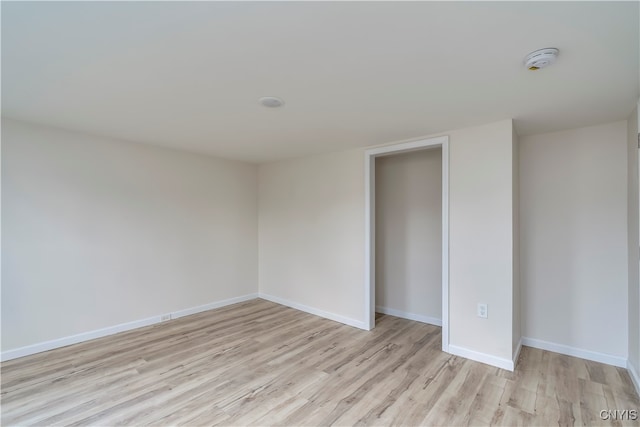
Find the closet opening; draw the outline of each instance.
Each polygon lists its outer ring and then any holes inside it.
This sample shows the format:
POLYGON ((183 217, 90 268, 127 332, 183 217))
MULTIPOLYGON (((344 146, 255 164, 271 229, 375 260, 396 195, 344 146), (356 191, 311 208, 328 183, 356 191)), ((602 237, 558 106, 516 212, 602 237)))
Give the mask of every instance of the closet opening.
POLYGON ((442 326, 442 350, 448 352, 448 137, 441 137, 370 149, 365 152, 366 190, 366 253, 365 308, 368 313, 368 329, 375 328, 375 312, 381 313, 435 325, 442 326))

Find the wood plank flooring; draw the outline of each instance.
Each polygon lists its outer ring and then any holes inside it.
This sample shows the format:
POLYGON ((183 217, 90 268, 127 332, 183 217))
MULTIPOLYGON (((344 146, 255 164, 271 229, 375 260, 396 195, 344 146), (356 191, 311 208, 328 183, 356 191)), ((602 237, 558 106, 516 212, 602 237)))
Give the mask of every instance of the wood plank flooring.
POLYGON ((1 425, 357 425, 542 425, 638 425, 637 421, 602 421, 599 414, 601 409, 640 409, 640 402, 626 370, 540 350, 524 347, 514 374, 441 352, 441 328, 380 314, 374 331, 366 332, 262 300, 255 300, 3 363, 1 364, 1 425))

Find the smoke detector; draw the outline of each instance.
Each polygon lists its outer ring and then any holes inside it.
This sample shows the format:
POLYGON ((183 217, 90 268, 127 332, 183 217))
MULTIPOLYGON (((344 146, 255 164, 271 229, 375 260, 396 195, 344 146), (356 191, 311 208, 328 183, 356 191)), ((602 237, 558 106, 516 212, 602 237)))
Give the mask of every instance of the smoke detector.
POLYGON ((259 103, 265 107, 270 108, 276 108, 280 107, 284 105, 284 101, 281 99, 277 97, 271 96, 267 96, 259 99, 259 103))
POLYGON ((556 60, 559 52, 559 50, 555 48, 544 48, 532 52, 526 56, 524 63, 527 68, 532 71, 540 69, 548 66, 553 64, 556 60))

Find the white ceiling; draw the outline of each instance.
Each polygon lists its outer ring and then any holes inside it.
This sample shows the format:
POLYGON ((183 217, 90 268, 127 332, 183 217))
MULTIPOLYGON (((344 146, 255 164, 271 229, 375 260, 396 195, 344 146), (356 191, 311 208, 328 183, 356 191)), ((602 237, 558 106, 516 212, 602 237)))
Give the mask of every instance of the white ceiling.
POLYGON ((264 161, 388 142, 514 117, 518 134, 538 133, 623 119, 632 111, 639 95, 639 14, 637 2, 499 2, 495 3, 383 2, 318 3, 314 2, 25 2, 2 2, 2 115, 102 135, 250 161, 264 161), (544 47, 560 48, 559 61, 552 67, 536 72, 527 71, 521 63, 527 52, 544 47), (281 109, 261 108, 256 99, 269 95, 281 96, 287 104, 281 109))

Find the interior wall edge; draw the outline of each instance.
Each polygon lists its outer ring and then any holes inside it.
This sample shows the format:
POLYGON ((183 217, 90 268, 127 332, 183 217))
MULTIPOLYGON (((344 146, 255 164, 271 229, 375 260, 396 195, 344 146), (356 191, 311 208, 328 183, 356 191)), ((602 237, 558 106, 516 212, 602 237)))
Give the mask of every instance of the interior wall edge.
POLYGON ((631 378, 633 384, 637 393, 640 395, 640 374, 638 373, 640 369, 636 368, 633 364, 631 360, 629 359, 626 366, 627 369, 631 378))
POLYGON ((212 159, 241 164, 251 165, 257 168, 261 163, 256 161, 242 160, 232 157, 228 157, 183 147, 177 147, 142 141, 134 140, 102 134, 98 132, 92 132, 87 130, 61 126, 34 120, 29 120, 8 115, 3 112, 0 116, 2 121, 6 121, 47 130, 77 134, 90 138, 94 138, 112 142, 115 144, 124 144, 148 148, 149 149, 157 149, 169 152, 182 153, 212 159))
POLYGON ((514 351, 512 359, 513 359, 513 365, 515 370, 523 344, 523 337, 520 337, 518 341, 517 345, 514 351))
POLYGON ((258 293, 253 293, 214 302, 173 312, 155 315, 150 317, 95 330, 81 333, 56 339, 4 351, 0 355, 0 360, 2 362, 71 345, 96 339, 119 333, 152 325, 170 320, 203 312, 247 301, 258 298, 258 293))
POLYGON ((590 350, 573 347, 561 344, 542 340, 528 337, 523 337, 522 340, 523 345, 534 348, 588 360, 606 364, 619 367, 626 368, 628 359, 625 357, 602 353, 590 350))
POLYGON ((514 371, 514 360, 499 357, 473 350, 455 345, 449 344, 449 353, 458 356, 499 368, 512 372, 514 371))
POLYGON ((365 322, 326 311, 322 310, 302 304, 282 298, 272 295, 260 292, 258 295, 259 298, 282 305, 330 320, 335 321, 350 326, 365 330, 369 330, 365 322))
POLYGON ((442 325, 442 319, 434 317, 426 316, 419 314, 413 313, 377 305, 375 308, 376 312, 388 315, 402 318, 441 327, 442 325))

